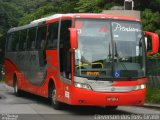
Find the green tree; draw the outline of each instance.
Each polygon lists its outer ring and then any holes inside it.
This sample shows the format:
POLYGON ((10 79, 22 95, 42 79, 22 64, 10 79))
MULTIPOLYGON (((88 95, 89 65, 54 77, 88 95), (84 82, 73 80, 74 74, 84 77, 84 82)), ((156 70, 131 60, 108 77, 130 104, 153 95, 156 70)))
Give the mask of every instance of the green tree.
POLYGON ((20 9, 26 14, 33 12, 40 7, 41 7, 48 3, 50 1, 46 0, 1 0, 3 1, 13 5, 20 9))
POLYGON ((6 32, 7 34, 8 29, 14 26, 17 26, 19 18, 22 16, 22 11, 17 8, 12 4, 7 3, 9 2, 5 2, 1 0, 0 1, 0 57, 1 55, 0 59, 0 63, 2 63, 4 54, 5 42, 6 32))
POLYGON ((21 16, 22 18, 22 11, 21 11, 14 6, 14 5, 4 2, 0 1, 0 29, 1 27, 0 31, 5 31, 11 27, 16 26, 18 22, 18 20, 21 16))
POLYGON ((98 5, 99 1, 97 0, 79 0, 78 4, 77 2, 77 7, 74 9, 77 11, 83 13, 87 12, 92 13, 98 13, 102 11, 102 10, 98 5))
POLYGON ((63 4, 60 2, 53 2, 49 3, 42 7, 38 8, 35 12, 28 14, 21 18, 20 23, 19 21, 19 25, 23 25, 27 24, 36 19, 38 19, 46 16, 53 15, 59 13, 69 13, 73 12, 71 13, 75 12, 74 7, 76 3, 75 1, 64 1, 63 4))
POLYGON ((137 10, 141 10, 142 11, 146 9, 152 9, 154 11, 160 11, 160 0, 134 0, 135 4, 135 7, 133 7, 137 10))
POLYGON ((156 30, 159 34, 159 30, 157 29, 160 29, 160 25, 159 27, 160 23, 160 16, 159 12, 153 12, 149 9, 145 9, 142 13, 142 21, 144 28, 144 30, 149 31, 155 32, 156 30))

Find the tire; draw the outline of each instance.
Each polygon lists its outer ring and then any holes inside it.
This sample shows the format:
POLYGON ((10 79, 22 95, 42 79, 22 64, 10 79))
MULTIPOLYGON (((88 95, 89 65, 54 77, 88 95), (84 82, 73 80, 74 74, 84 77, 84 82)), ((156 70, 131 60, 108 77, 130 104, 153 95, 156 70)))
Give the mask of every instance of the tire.
POLYGON ((116 110, 118 107, 119 106, 105 106, 104 108, 107 110, 112 111, 116 110))
POLYGON ((18 82, 16 77, 14 77, 14 94, 19 97, 22 96, 22 90, 21 92, 18 88, 18 82))
POLYGON ((56 94, 56 90, 54 86, 51 86, 49 89, 49 97, 51 104, 54 109, 58 110, 62 108, 62 102, 61 104, 58 100, 57 102, 56 94))

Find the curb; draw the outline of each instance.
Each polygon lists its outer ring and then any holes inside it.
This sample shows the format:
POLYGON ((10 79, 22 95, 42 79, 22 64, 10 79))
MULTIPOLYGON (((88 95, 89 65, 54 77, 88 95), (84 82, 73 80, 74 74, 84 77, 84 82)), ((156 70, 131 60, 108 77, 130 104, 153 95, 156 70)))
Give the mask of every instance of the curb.
POLYGON ((141 107, 151 108, 156 109, 160 109, 160 104, 152 104, 146 103, 142 106, 141 107))

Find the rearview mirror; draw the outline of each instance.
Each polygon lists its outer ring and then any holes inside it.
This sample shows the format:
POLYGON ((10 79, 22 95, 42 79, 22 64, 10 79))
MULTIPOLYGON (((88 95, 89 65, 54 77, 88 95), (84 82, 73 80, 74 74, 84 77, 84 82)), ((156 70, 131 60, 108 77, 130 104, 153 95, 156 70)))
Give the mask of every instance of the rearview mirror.
POLYGON ((72 51, 77 49, 78 47, 78 33, 76 28, 69 28, 70 32, 70 41, 71 49, 72 51))
POLYGON ((147 55, 149 55, 158 53, 159 47, 159 39, 158 34, 150 32, 144 32, 145 38, 146 47, 147 51, 147 55))

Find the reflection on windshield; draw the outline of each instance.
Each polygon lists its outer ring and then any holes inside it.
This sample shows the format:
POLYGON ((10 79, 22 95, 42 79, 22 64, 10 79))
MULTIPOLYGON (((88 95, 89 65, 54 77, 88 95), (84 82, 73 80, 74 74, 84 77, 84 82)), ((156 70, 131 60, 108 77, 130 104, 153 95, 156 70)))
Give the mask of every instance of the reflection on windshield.
POLYGON ((81 39, 84 41, 80 41, 78 44, 78 49, 76 51, 77 54, 75 54, 79 56, 76 56, 80 59, 82 58, 89 62, 94 62, 100 60, 107 59, 108 49, 107 51, 106 46, 108 46, 108 44, 107 39, 106 41, 104 36, 104 38, 102 37, 88 37, 90 36, 85 37, 80 36, 79 39, 81 39))
POLYGON ((110 22, 106 20, 83 19, 77 19, 75 28, 76 27, 78 30, 78 48, 75 52, 75 75, 77 76, 88 77, 101 77, 112 78, 114 77, 118 78, 123 77, 141 77, 145 75, 144 62, 144 52, 143 54, 144 48, 144 44, 140 43, 140 40, 142 37, 141 27, 139 23, 135 22, 123 21, 114 21, 110 22), (109 27, 112 26, 112 29, 109 27))

